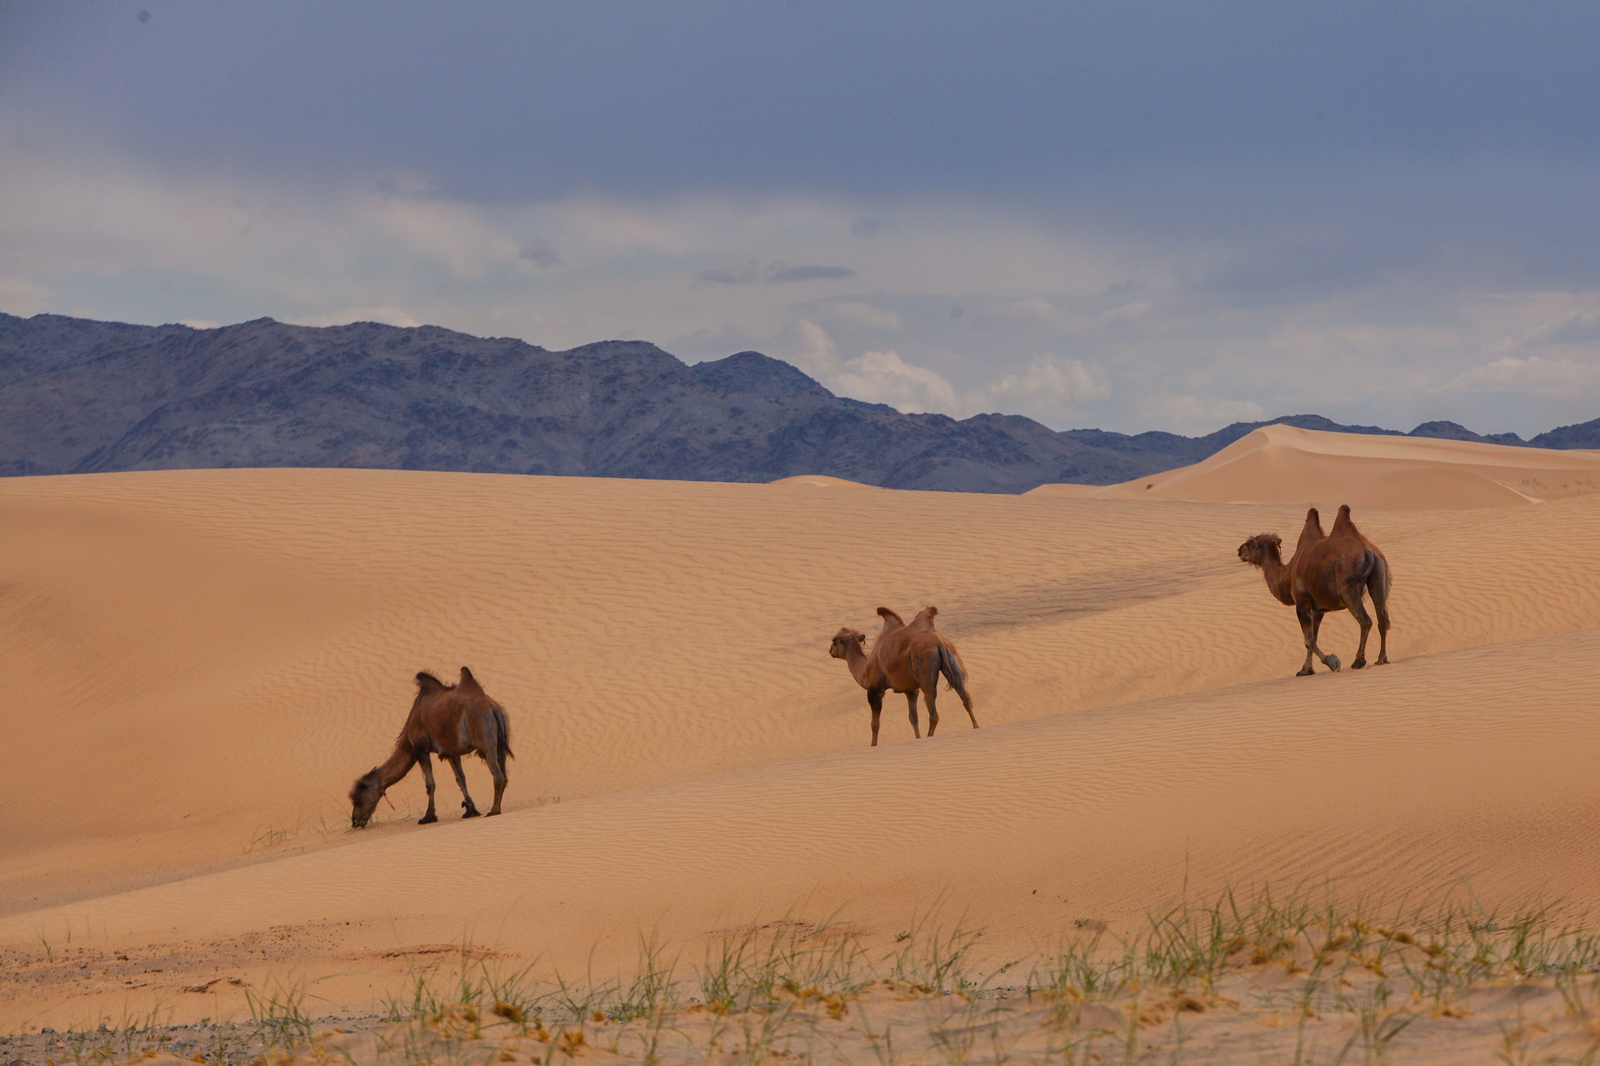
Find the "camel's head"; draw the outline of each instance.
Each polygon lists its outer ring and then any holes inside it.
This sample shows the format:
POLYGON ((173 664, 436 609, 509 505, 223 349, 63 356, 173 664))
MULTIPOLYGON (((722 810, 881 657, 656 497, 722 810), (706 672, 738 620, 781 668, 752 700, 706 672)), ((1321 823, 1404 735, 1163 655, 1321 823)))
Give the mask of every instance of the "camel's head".
POLYGON ((846 628, 841 628, 832 640, 829 653, 833 657, 843 659, 848 658, 852 647, 858 652, 863 651, 866 637, 863 633, 846 628))
POLYGON ((378 768, 374 767, 355 782, 349 794, 352 805, 352 829, 366 828, 384 791, 381 781, 378 768))
POLYGON ((1252 537, 1239 546, 1238 555, 1241 561, 1259 567, 1264 566, 1267 560, 1280 558, 1281 537, 1276 534, 1264 533, 1252 537))

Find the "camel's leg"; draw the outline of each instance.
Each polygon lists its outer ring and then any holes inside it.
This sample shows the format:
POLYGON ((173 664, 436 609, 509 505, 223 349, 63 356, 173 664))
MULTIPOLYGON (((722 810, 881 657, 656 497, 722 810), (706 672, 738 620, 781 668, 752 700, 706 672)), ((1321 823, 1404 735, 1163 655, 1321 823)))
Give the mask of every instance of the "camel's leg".
POLYGON ((459 756, 451 756, 447 758, 451 764, 456 780, 464 798, 462 805, 464 809, 463 818, 471 818, 480 816, 480 812, 476 808, 468 792, 466 779, 459 756))
POLYGON ((872 739, 871 746, 877 746, 882 706, 883 693, 878 690, 868 690, 869 705, 871 709, 871 719, 872 739))
POLYGON ((1337 656, 1331 653, 1324 654, 1319 645, 1320 625, 1327 611, 1313 608, 1314 613, 1312 631, 1313 650, 1323 664, 1335 673, 1341 669, 1341 661, 1337 656))
POLYGON ((1302 628, 1304 645, 1306 650, 1305 661, 1296 676, 1306 676, 1314 674, 1313 664, 1313 650, 1315 646, 1312 625, 1312 614, 1310 610, 1300 604, 1296 604, 1296 614, 1302 628))
MULTIPOLYGON (((908 703, 909 721, 913 728, 915 738, 921 739, 917 707, 918 694, 916 689, 906 693, 908 703)), ((933 725, 931 720, 929 735, 932 736, 933 725)))
POLYGON ((925 699, 929 723, 928 737, 933 737, 939 720, 936 704, 936 693, 937 673, 934 673, 934 682, 925 689, 923 694, 925 699))
POLYGON ((501 814, 501 802, 508 780, 504 756, 496 745, 495 754, 485 760, 489 767, 493 777, 495 792, 493 804, 487 816, 495 816, 501 814))
POLYGON ((1313 606, 1296 603, 1296 611, 1302 627, 1306 650, 1306 659, 1301 669, 1296 676, 1307 676, 1315 673, 1312 665, 1313 657, 1318 659, 1332 671, 1336 672, 1341 668, 1337 657, 1324 654, 1317 645, 1317 636, 1324 611, 1318 610, 1313 606))
POLYGON ((1360 626, 1360 637, 1357 654, 1351 665, 1353 669, 1363 669, 1366 664, 1365 651, 1372 624, 1372 620, 1365 607, 1362 596, 1364 584, 1357 582, 1341 591, 1346 607, 1360 626))
POLYGON ((472 740, 475 751, 482 758, 492 777, 495 789, 494 801, 487 817, 501 814, 501 801, 508 779, 505 754, 502 748, 499 722, 491 716, 481 722, 481 728, 473 729, 472 740))
POLYGON ((428 824, 438 822, 435 807, 435 781, 430 755, 426 752, 422 752, 418 760, 424 776, 428 802, 427 811, 417 824, 428 824))
POLYGON ((963 683, 953 676, 947 675, 947 679, 951 681, 951 686, 957 693, 962 702, 971 722, 973 728, 978 728, 973 709, 972 701, 963 683))
POLYGON ((1380 636, 1380 653, 1374 665, 1384 665, 1389 663, 1386 648, 1387 633, 1390 627, 1390 620, 1387 608, 1388 577, 1386 564, 1380 563, 1368 580, 1367 587, 1371 594, 1380 636))
MULTIPOLYGON (((964 680, 964 673, 952 650, 941 647, 940 669, 953 690, 956 691, 962 701, 974 729, 978 727, 973 710, 972 701, 965 687, 964 680)), ((935 676, 933 685, 937 686, 937 676, 935 676)))

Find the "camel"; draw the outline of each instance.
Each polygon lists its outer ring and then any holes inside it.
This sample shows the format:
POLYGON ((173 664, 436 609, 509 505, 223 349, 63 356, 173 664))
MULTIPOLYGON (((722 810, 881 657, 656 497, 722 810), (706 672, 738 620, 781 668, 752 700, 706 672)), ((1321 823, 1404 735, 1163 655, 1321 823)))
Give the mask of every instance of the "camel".
POLYGON ((365 828, 384 792, 406 776, 414 764, 421 762, 428 799, 427 811, 418 824, 436 823, 435 784, 430 755, 438 755, 450 763, 463 796, 464 819, 481 815, 470 796, 460 758, 475 751, 487 764, 494 779, 495 793, 489 816, 501 814, 501 800, 507 783, 506 758, 514 757, 509 745, 509 724, 503 709, 487 695, 466 666, 461 667, 458 684, 448 686, 427 671, 414 675, 419 691, 389 759, 360 777, 351 788, 352 828, 365 828))
POLYGON ((918 692, 925 696, 929 721, 928 738, 934 735, 939 719, 936 706, 936 686, 941 672, 961 699, 974 728, 979 728, 965 684, 966 672, 954 645, 933 628, 937 607, 929 606, 907 624, 896 612, 886 607, 877 608, 884 624, 869 654, 864 648, 865 634, 842 627, 831 641, 830 656, 844 660, 854 678, 867 692, 872 715, 872 746, 877 746, 884 691, 891 689, 907 696, 910 722, 916 738, 921 739, 917 707, 918 692))
POLYGON ((1372 622, 1363 603, 1363 591, 1371 595, 1380 633, 1380 653, 1374 665, 1387 665, 1386 637, 1391 624, 1386 604, 1392 578, 1385 556, 1354 526, 1348 505, 1341 506, 1331 531, 1323 537, 1316 508, 1310 509, 1295 553, 1287 567, 1280 561, 1277 535, 1261 534, 1248 540, 1238 549, 1241 560, 1262 567, 1270 590, 1278 600, 1295 606, 1306 648, 1306 659, 1297 676, 1313 675, 1313 659, 1319 659, 1333 672, 1342 668, 1337 656, 1324 654, 1317 643, 1322 617, 1326 612, 1348 609, 1361 627, 1360 644, 1351 668, 1360 669, 1367 665, 1365 653, 1372 622))

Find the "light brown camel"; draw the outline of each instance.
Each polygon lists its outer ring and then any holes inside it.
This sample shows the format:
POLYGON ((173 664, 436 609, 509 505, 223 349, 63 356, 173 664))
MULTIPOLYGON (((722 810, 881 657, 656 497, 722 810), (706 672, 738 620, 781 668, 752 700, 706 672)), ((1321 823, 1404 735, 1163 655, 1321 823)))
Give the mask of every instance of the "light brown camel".
POLYGON ((1337 656, 1324 654, 1317 643, 1322 617, 1326 612, 1348 609, 1361 627, 1360 644, 1351 668, 1360 669, 1367 665, 1365 651, 1372 623, 1363 602, 1363 592, 1370 593, 1378 620, 1381 647, 1375 665, 1387 665, 1386 638, 1390 625, 1387 602, 1391 579, 1386 557, 1354 526, 1348 505, 1341 506, 1331 531, 1322 538, 1317 511, 1311 508, 1296 553, 1287 566, 1277 562, 1276 535, 1260 535, 1240 546, 1240 559, 1262 566, 1270 589, 1280 599, 1295 606, 1306 648, 1306 659, 1297 677, 1313 674, 1313 658, 1319 659, 1334 672, 1341 668, 1337 656))
POLYGON ((502 796, 507 782, 506 759, 514 756, 509 746, 509 723, 501 706, 485 693, 467 667, 462 666, 458 683, 450 687, 426 671, 416 674, 418 693, 389 760, 367 772, 355 782, 350 792, 353 828, 365 828, 384 792, 406 776, 414 764, 421 762, 428 799, 427 811, 418 824, 436 823, 435 784, 430 755, 439 755, 450 763, 463 796, 464 819, 480 816, 469 794, 460 758, 475 751, 487 764, 494 779, 495 793, 490 815, 500 815, 502 796))
POLYGON ((853 677, 867 692, 872 715, 872 745, 877 746, 883 695, 889 689, 907 695, 910 722, 916 737, 920 739, 917 704, 919 690, 926 699, 929 723, 928 737, 933 737, 939 718, 936 707, 936 686, 941 673, 960 697, 974 728, 978 728, 965 682, 966 673, 955 646, 933 628, 938 608, 929 606, 907 624, 890 608, 880 607, 877 612, 883 619, 883 626, 869 654, 865 649, 865 634, 842 627, 832 640, 830 655, 845 661, 853 677))

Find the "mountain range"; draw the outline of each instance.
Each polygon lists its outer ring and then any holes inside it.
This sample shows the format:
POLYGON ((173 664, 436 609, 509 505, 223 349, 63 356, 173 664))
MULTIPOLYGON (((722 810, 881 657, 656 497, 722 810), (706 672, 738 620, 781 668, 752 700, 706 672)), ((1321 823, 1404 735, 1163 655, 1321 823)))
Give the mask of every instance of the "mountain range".
MULTIPOLYGON (((432 326, 403 328, 368 322, 322 328, 289 325, 266 318, 214 329, 131 325, 44 314, 25 318, 0 313, 0 476, 209 467, 352 467, 754 482, 801 474, 826 474, 884 487, 1014 493, 1052 482, 1109 484, 1200 461, 1267 422, 1240 422, 1199 438, 1154 431, 1131 435, 1092 429, 1056 431, 1023 416, 987 414, 960 420, 937 414, 912 414, 835 395, 791 365, 752 351, 690 366, 649 342, 606 341, 555 352, 511 338, 481 338, 432 326)), ((1407 433, 1377 427, 1342 425, 1317 415, 1293 415, 1270 420, 1310 429, 1444 438, 1563 449, 1600 447, 1600 419, 1543 433, 1526 442, 1512 433, 1481 436, 1453 422, 1428 422, 1407 433)))

